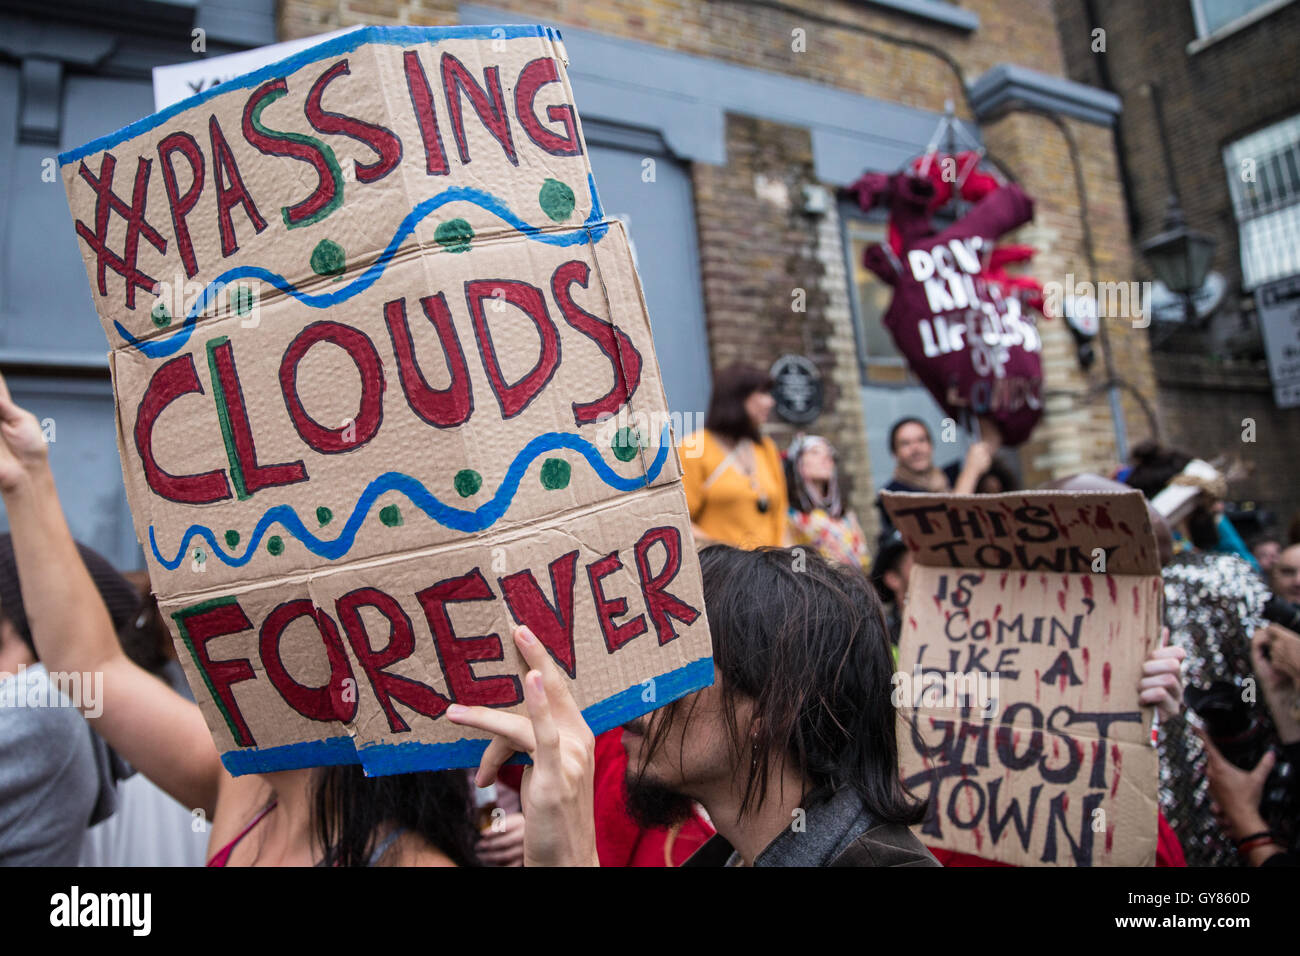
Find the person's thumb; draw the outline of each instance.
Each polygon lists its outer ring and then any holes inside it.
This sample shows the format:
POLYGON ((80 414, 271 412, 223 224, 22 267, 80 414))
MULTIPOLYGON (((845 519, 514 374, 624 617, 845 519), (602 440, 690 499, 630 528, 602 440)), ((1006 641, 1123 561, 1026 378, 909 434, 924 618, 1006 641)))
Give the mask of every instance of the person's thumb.
POLYGON ((1252 778, 1260 782, 1265 781, 1276 763, 1276 755, 1274 751, 1270 749, 1262 758, 1251 773, 1252 778))

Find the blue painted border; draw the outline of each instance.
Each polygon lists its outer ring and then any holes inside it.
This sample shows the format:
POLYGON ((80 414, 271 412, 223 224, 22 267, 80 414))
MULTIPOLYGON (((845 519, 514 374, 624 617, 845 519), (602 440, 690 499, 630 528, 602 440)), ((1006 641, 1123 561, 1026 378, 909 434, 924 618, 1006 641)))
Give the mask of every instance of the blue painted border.
POLYGON ((486 531, 507 512, 531 463, 544 454, 562 449, 577 452, 590 464, 597 477, 617 491, 628 492, 652 486, 665 465, 672 440, 668 423, 659 436, 658 450, 649 467, 636 477, 624 477, 612 469, 592 442, 569 432, 549 432, 534 437, 515 455, 493 497, 473 510, 456 508, 441 501, 417 479, 399 472, 386 472, 373 479, 361 493, 341 533, 333 539, 321 539, 310 531, 292 507, 284 503, 270 508, 258 520, 242 556, 228 556, 211 529, 197 524, 187 528, 174 559, 169 559, 159 551, 153 524, 149 526, 150 545, 156 560, 168 570, 176 570, 187 555, 190 541, 196 536, 207 542, 212 554, 229 567, 243 567, 257 555, 258 544, 276 523, 314 554, 335 561, 348 555, 362 526, 375 502, 389 492, 401 493, 429 518, 445 527, 468 534, 486 531))
POLYGON ((249 88, 317 61, 350 52, 367 43, 398 45, 441 42, 445 40, 544 37, 561 41, 561 34, 554 28, 534 24, 530 25, 491 25, 444 27, 382 26, 364 27, 314 46, 269 65, 211 88, 81 146, 60 154, 58 158, 61 167, 156 128, 168 120, 215 97, 232 90, 249 88))
MULTIPOLYGON (((266 748, 255 748, 225 752, 221 759, 227 770, 235 776, 320 766, 332 766, 361 763, 367 776, 473 767, 477 766, 488 743, 485 739, 470 739, 428 744, 415 742, 371 745, 356 751, 349 736, 266 748)), ((713 658, 704 657, 655 678, 655 700, 648 703, 642 700, 642 684, 637 684, 585 708, 582 715, 595 734, 604 732, 713 683, 713 658)), ((511 763, 527 762, 516 758, 511 763)))
POLYGON ((359 763, 359 759, 350 737, 341 736, 318 740, 267 748, 255 748, 228 752, 222 755, 222 763, 231 774, 237 776, 252 773, 262 773, 313 766, 335 766, 359 763))
POLYGON ((148 338, 137 337, 119 321, 114 320, 115 329, 128 346, 151 358, 157 358, 175 354, 186 344, 197 327, 200 313, 219 297, 226 286, 244 278, 254 278, 266 283, 302 304, 315 309, 331 308, 364 292, 380 279, 393 261, 402 244, 424 220, 447 203, 468 202, 496 215, 526 239, 559 248, 599 243, 608 230, 608 223, 603 222, 593 174, 589 172, 587 177, 592 209, 582 226, 570 229, 531 225, 521 219, 500 199, 487 191, 466 187, 450 187, 416 204, 397 227, 392 237, 373 263, 343 286, 326 293, 306 293, 283 275, 253 264, 233 267, 209 280, 190 307, 182 324, 169 334, 148 338))

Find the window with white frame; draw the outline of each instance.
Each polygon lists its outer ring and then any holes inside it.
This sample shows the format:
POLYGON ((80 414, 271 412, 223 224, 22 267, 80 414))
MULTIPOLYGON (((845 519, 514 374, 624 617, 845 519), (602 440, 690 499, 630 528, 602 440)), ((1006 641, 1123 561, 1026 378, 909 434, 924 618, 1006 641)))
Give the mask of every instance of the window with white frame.
POLYGON ((1300 273, 1300 113, 1241 138, 1225 147, 1223 152, 1231 197, 1238 226, 1243 288, 1248 291, 1276 279, 1300 273))
POLYGON ((1289 0, 1191 0, 1191 4, 1198 38, 1204 38, 1230 27, 1234 28, 1228 32, 1235 32, 1236 28, 1249 24, 1286 4, 1289 0))
POLYGON ((892 300, 893 289, 868 269, 863 262, 863 254, 870 245, 887 241, 887 223, 878 217, 864 218, 848 210, 846 205, 846 213, 843 218, 846 252, 849 256, 853 313, 857 327, 858 358, 861 375, 865 384, 908 385, 915 383, 882 320, 892 300))

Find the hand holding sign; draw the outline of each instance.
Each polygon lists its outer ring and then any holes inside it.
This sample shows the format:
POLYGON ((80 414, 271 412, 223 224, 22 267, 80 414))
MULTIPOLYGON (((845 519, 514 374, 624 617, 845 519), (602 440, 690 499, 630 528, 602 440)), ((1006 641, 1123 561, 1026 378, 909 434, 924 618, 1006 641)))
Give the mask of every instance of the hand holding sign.
POLYGON ((481 706, 469 707, 454 705, 447 710, 447 718, 455 723, 495 734, 485 753, 476 780, 480 787, 494 782, 501 766, 517 751, 529 754, 534 764, 524 771, 521 795, 526 823, 524 866, 597 865, 594 823, 594 737, 567 688, 565 681, 543 646, 527 627, 518 627, 514 633, 515 644, 530 668, 523 681, 529 718, 481 706))
MULTIPOLYGON (((1163 716, 1171 719, 1178 716, 1182 701, 1182 662, 1186 655, 1185 649, 1178 646, 1161 646, 1154 650, 1143 664, 1142 671, 1143 676, 1139 682, 1139 702, 1145 706, 1155 706, 1163 716)), ((1162 642, 1168 640, 1168 628, 1163 628, 1162 633, 1162 642)))
POLYGON ((0 374, 0 436, 4 437, 0 445, 0 491, 7 493, 18 488, 33 470, 46 462, 48 452, 40 424, 33 414, 14 403, 4 378, 0 374))

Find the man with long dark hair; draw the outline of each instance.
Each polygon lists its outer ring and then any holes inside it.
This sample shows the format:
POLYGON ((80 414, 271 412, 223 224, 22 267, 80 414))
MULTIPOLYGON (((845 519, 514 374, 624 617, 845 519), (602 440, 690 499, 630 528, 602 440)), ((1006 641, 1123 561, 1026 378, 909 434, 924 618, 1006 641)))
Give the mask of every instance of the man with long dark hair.
MULTIPOLYGON (((808 550, 763 549, 751 551, 713 545, 700 553, 705 598, 714 644, 715 684, 625 726, 631 807, 646 825, 667 825, 689 813, 692 800, 704 806, 718 832, 686 865, 825 866, 937 866, 937 862, 909 830, 924 808, 900 784, 894 710, 890 698, 892 663, 882 608, 866 576, 832 566, 808 550)), ((530 718, 484 708, 450 708, 449 719, 497 734, 480 767, 478 784, 488 783, 515 749, 531 753, 535 767, 525 779, 526 855, 531 864, 591 862, 590 810, 581 807, 590 779, 590 736, 558 670, 525 632, 515 638, 532 668, 525 682, 530 718)))

